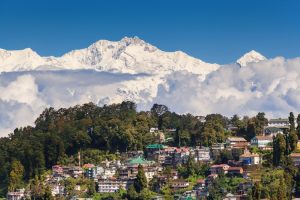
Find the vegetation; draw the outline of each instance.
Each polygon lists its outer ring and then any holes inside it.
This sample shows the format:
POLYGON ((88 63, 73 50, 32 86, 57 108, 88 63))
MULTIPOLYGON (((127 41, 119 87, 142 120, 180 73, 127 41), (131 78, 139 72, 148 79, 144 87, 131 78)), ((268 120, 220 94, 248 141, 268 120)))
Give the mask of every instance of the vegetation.
MULTIPOLYGON (((263 127, 268 123, 264 113, 259 113, 252 118, 246 117, 241 118, 235 115, 230 119, 219 114, 210 114, 205 117, 205 122, 200 121, 198 117, 190 114, 181 115, 170 111, 165 105, 154 104, 150 111, 137 111, 135 103, 129 102, 100 107, 91 103, 64 109, 47 108, 37 119, 34 128, 30 126, 16 129, 8 137, 0 138, 0 196, 5 196, 7 191, 12 191, 27 185, 34 199, 51 199, 50 188, 43 184, 44 176, 51 167, 56 164, 78 164, 78 153, 80 152, 82 162, 98 164, 105 160, 112 160, 119 159, 121 153, 132 150, 144 150, 145 146, 156 141, 156 136, 148 131, 152 127, 156 127, 165 132, 168 128, 177 130, 169 136, 172 137, 171 145, 178 146, 204 146, 208 147, 215 143, 223 142, 229 135, 241 136, 249 140, 253 137, 263 133, 263 127), (237 127, 230 132, 225 128, 230 125, 237 127)), ((295 150, 300 132, 300 114, 297 118, 298 126, 296 127, 294 114, 290 113, 289 118, 291 126, 283 135, 277 135, 273 140, 273 151, 262 151, 254 147, 250 151, 258 153, 264 158, 263 169, 266 173, 261 173, 260 182, 255 182, 249 192, 249 198, 254 199, 268 198, 273 199, 290 199, 294 187, 296 196, 300 196, 300 171, 294 167, 292 162, 289 158, 289 154, 295 150)), ((96 194, 94 182, 87 179, 66 179, 63 183, 69 196, 76 195, 83 197, 93 197, 97 199, 150 199, 157 187, 157 183, 155 178, 148 184, 142 166, 139 166, 137 178, 132 186, 126 191, 121 191, 111 194, 96 194), (80 183, 82 187, 80 191, 74 190, 74 186, 80 183)), ((226 192, 236 192, 239 184, 247 180, 242 178, 225 176, 217 177, 209 189, 210 199, 221 199, 226 192)), ((188 180, 192 183, 196 183, 197 179, 206 177, 209 172, 209 165, 195 162, 193 158, 189 157, 188 162, 176 168, 180 177, 188 180)), ((172 168, 166 168, 164 173, 168 178, 166 185, 162 186, 159 192, 168 199, 173 194, 169 186, 172 168)), ((236 159, 225 149, 220 154, 215 163, 225 163, 229 160, 236 159)))

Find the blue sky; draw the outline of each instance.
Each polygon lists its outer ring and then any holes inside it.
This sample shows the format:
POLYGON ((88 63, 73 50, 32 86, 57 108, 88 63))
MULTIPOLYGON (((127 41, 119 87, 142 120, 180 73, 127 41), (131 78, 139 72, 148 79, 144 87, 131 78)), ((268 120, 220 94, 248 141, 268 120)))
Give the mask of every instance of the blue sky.
POLYGON ((196 0, 76 0, 0 0, 0 48, 9 49, 19 49, 30 47, 43 56, 52 55, 58 56, 72 49, 83 48, 100 39, 118 40, 126 36, 137 36, 163 50, 169 51, 180 50, 208 62, 227 63, 232 62, 247 51, 254 49, 269 57, 274 57, 279 55, 289 58, 300 56, 300 1, 296 0, 208 0, 204 1, 196 0))

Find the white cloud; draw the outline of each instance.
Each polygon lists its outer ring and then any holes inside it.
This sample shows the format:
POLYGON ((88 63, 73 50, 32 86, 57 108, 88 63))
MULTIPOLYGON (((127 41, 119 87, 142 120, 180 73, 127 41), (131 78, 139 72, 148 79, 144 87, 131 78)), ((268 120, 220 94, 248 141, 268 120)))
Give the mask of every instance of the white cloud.
POLYGON ((247 115, 253 115, 260 111, 264 111, 270 116, 287 116, 290 111, 300 111, 300 58, 286 59, 279 57, 273 59, 262 61, 258 63, 253 63, 241 68, 234 64, 223 66, 216 71, 209 73, 204 81, 199 75, 183 71, 173 72, 163 76, 155 75, 142 75, 114 74, 90 70, 74 71, 55 71, 13 72, 0 74, 0 136, 4 136, 10 131, 17 127, 33 124, 34 120, 42 111, 46 107, 52 106, 56 108, 73 106, 91 101, 100 105, 107 103, 116 103, 126 99, 136 101, 140 109, 148 109, 154 103, 166 104, 171 110, 182 113, 189 112, 195 114, 204 115, 210 113, 221 113, 230 116, 234 114, 247 115))

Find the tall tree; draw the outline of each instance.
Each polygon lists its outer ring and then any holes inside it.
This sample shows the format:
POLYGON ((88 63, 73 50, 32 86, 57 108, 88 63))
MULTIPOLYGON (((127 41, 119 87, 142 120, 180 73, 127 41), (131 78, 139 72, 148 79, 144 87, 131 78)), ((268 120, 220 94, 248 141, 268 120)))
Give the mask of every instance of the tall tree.
POLYGON ((290 126, 289 133, 289 137, 287 138, 289 143, 289 148, 290 152, 294 151, 295 150, 297 146, 298 138, 295 127, 295 118, 293 112, 290 112, 289 119, 290 126))
POLYGON ((290 127, 290 131, 292 131, 290 132, 295 131, 295 118, 293 112, 290 112, 289 116, 288 120, 289 118, 290 127))
POLYGON ((142 165, 139 165, 138 168, 138 173, 134 182, 134 186, 136 190, 138 193, 142 191, 145 188, 147 188, 147 178, 146 178, 144 170, 142 165))
POLYGON ((286 141, 285 136, 281 135, 283 134, 278 134, 277 136, 273 138, 273 164, 274 166, 278 166, 283 162, 285 158, 286 148, 286 141))
POLYGON ((9 183, 8 190, 11 191, 15 191, 16 189, 20 189, 23 185, 24 172, 24 168, 20 161, 16 160, 15 160, 12 162, 11 169, 9 176, 9 183))
POLYGON ((298 138, 300 138, 300 114, 298 114, 297 118, 296 122, 297 120, 297 126, 296 130, 298 138))

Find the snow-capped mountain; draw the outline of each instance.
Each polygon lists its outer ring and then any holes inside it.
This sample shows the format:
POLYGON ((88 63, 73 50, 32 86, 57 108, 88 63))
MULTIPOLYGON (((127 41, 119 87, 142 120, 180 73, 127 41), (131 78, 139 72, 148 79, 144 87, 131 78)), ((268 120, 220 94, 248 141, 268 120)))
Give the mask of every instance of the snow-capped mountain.
MULTIPOLYGON (((287 81, 282 81, 289 86, 279 86, 285 75, 274 75, 273 79, 269 80, 269 74, 254 71, 262 68, 244 67, 236 69, 236 65, 220 65, 207 63, 192 57, 180 51, 172 52, 165 52, 150 44, 136 37, 132 38, 125 37, 119 41, 100 40, 86 48, 72 51, 65 54, 60 57, 42 57, 31 49, 17 50, 11 51, 0 49, 0 137, 7 134, 16 127, 25 126, 33 123, 37 116, 47 107, 51 106, 55 108, 68 107, 89 102, 93 102, 98 105, 117 103, 127 100, 135 102, 139 109, 147 109, 155 103, 165 104, 175 111, 186 113, 201 114, 218 112, 229 113, 245 113, 243 109, 249 107, 243 105, 257 105, 256 99, 264 95, 275 94, 273 87, 283 89, 279 94, 287 93, 284 89, 291 85, 294 91, 295 86, 287 81), (268 76, 258 80, 256 74, 265 75, 268 76), (255 99, 255 104, 251 104, 251 99, 255 99), (256 89, 250 86, 256 84, 256 89), (269 82, 273 83, 269 89, 269 82)), ((267 59, 256 51, 251 51, 243 56, 237 61, 238 65, 243 66, 267 59)), ((278 57, 275 71, 281 72, 286 69, 278 70, 278 63, 286 63, 278 57)), ((263 68, 265 70, 272 71, 272 63, 263 68)), ((263 61, 271 63, 275 59, 263 61)), ((256 107, 254 109, 264 110, 256 107)), ((265 105, 263 101, 260 105, 265 105)))
POLYGON ((236 61, 236 63, 240 65, 241 67, 245 67, 246 66, 250 63, 256 63, 261 61, 266 60, 266 57, 265 57, 259 53, 253 50, 245 54, 236 61))
POLYGON ((136 74, 140 73, 159 74, 164 74, 175 71, 186 71, 201 75, 205 75, 219 68, 219 64, 214 64, 206 63, 198 59, 192 57, 180 51, 172 52, 165 52, 160 50, 154 46, 136 37, 130 38, 126 37, 118 41, 114 41, 100 40, 86 48, 69 52, 60 57, 40 57, 37 53, 30 49, 11 51, 0 49, 0 72, 24 71, 37 70, 52 70, 65 69, 69 70, 88 69, 93 69, 100 71, 114 72, 136 74))

